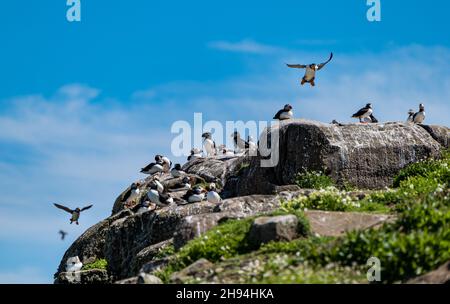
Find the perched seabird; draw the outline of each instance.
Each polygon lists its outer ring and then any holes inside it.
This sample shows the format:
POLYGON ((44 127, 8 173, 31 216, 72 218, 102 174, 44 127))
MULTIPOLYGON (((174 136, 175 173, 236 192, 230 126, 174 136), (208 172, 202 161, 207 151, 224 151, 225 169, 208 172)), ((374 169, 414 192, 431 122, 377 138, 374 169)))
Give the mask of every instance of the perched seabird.
POLYGON ((153 179, 153 183, 155 183, 157 187, 157 191, 160 193, 163 193, 164 191, 164 187, 157 176, 156 175, 153 179))
POLYGON ((122 201, 129 201, 133 200, 138 197, 140 193, 140 188, 139 190, 140 183, 132 183, 130 187, 126 193, 124 195, 122 199, 122 201))
POLYGON ((202 134, 203 142, 207 156, 207 157, 214 156, 217 154, 216 145, 214 141, 212 140, 212 136, 210 132, 206 132, 202 134))
POLYGON ((83 264, 77 255, 76 257, 71 257, 67 259, 66 264, 66 272, 73 272, 82 270, 83 264))
POLYGON ((173 203, 173 198, 167 193, 159 193, 157 189, 157 184, 153 182, 151 183, 150 184, 150 189, 147 194, 147 197, 150 201, 158 206, 166 206, 172 203, 173 203))
POLYGON ((140 172, 144 174, 153 175, 155 174, 164 172, 163 162, 161 161, 159 162, 153 163, 153 162, 146 166, 147 167, 142 168, 140 172))
POLYGON ((378 121, 374 116, 372 113, 369 117, 365 117, 363 120, 364 123, 378 123, 378 121))
POLYGON ((234 131, 234 132, 231 136, 233 139, 233 141, 235 148, 239 154, 242 151, 244 151, 249 148, 249 143, 245 141, 241 138, 239 133, 238 131, 234 131))
POLYGON ((219 146, 218 149, 222 156, 233 156, 235 155, 234 151, 228 148, 223 144, 219 146))
POLYGON ((181 164, 177 163, 171 171, 171 176, 175 178, 180 177, 185 174, 186 174, 182 169, 181 164))
POLYGON ((292 112, 293 107, 289 104, 286 104, 283 109, 279 110, 276 114, 273 119, 281 120, 285 120, 290 119, 293 117, 293 110, 292 112))
POLYGON ((187 159, 187 161, 196 160, 194 159, 200 158, 202 157, 202 153, 203 151, 197 148, 193 148, 192 150, 191 148, 190 154, 187 159))
POLYGON ((369 103, 363 108, 362 108, 356 113, 352 115, 352 118, 358 118, 360 121, 360 123, 363 123, 363 120, 366 118, 370 117, 373 112, 372 106, 371 103, 369 103))
POLYGON ((80 208, 77 207, 77 208, 73 210, 69 208, 59 204, 54 204, 57 208, 61 209, 71 214, 72 216, 70 220, 70 224, 72 224, 74 221, 78 226, 79 224, 79 222, 78 222, 80 215, 81 212, 86 210, 92 207, 94 205, 90 205, 80 209, 80 208))
POLYGON ((425 119, 425 109, 424 104, 421 103, 419 106, 419 112, 415 113, 413 116, 413 122, 416 124, 422 124, 425 119))
POLYGON ((68 233, 62 230, 59 230, 58 234, 59 233, 62 241, 63 240, 64 240, 66 236, 68 233))
POLYGON ((158 163, 162 163, 164 171, 165 172, 169 172, 170 169, 172 165, 172 163, 168 157, 160 155, 156 155, 155 157, 155 161, 158 163))
POLYGON ((156 204, 149 202, 151 201, 145 200, 138 205, 138 209, 137 209, 136 213, 142 213, 148 211, 155 210, 156 208, 156 204))
POLYGON ((195 188, 188 190, 184 196, 182 198, 188 202, 189 203, 194 203, 203 201, 205 197, 205 191, 203 188, 199 187, 195 187, 195 188))
POLYGON ((288 67, 293 68, 306 69, 305 74, 301 81, 301 85, 303 85, 306 83, 310 83, 311 86, 315 86, 315 79, 316 71, 318 71, 322 69, 327 63, 331 61, 333 57, 333 53, 331 53, 329 59, 325 62, 318 65, 315 64, 315 63, 307 65, 297 64, 287 64, 288 67))
POLYGON ((252 136, 249 135, 248 138, 247 143, 248 141, 249 147, 249 154, 252 155, 256 155, 257 149, 258 151, 258 147, 257 145, 254 141, 252 137, 252 136))
POLYGON ((174 186, 169 189, 172 192, 174 192, 188 190, 191 188, 191 181, 190 177, 186 176, 185 176, 180 183, 175 184, 174 186))
POLYGON ((413 109, 410 109, 407 114, 408 114, 408 117, 406 121, 408 123, 413 123, 413 117, 415 113, 413 109))
POLYGON ((208 188, 208 191, 206 197, 207 197, 207 201, 211 203, 217 204, 221 203, 221 199, 220 195, 216 192, 216 187, 215 183, 211 183, 208 188))

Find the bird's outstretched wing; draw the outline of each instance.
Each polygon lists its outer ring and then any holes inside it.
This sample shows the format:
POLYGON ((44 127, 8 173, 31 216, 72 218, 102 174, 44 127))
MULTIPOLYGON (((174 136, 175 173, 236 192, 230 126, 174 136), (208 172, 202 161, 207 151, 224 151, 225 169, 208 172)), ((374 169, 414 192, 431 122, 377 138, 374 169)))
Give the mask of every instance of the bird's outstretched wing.
POLYGON ((276 114, 273 119, 275 119, 279 120, 280 118, 281 113, 285 112, 283 111, 285 110, 279 110, 276 114))
POLYGON ((56 205, 54 206, 65 211, 72 214, 74 211, 71 209, 65 206, 58 204, 55 203, 54 205, 56 205))
POLYGON ((287 67, 292 68, 300 68, 300 69, 308 67, 306 65, 296 64, 287 64, 286 63, 287 67))
POLYGON ((147 171, 151 169, 151 168, 156 164, 152 162, 152 163, 149 164, 143 168, 141 168, 141 172, 147 171))
POLYGON ((333 57, 333 53, 331 53, 330 56, 330 58, 325 62, 318 65, 318 70, 322 69, 325 65, 331 61, 333 57))
POLYGON ((93 205, 88 205, 90 206, 87 206, 81 209, 80 212, 91 208, 93 205))
POLYGON ((367 112, 369 110, 367 109, 369 108, 365 107, 361 109, 357 112, 358 113, 353 114, 352 118, 356 118, 355 117, 357 118, 361 116, 367 112))

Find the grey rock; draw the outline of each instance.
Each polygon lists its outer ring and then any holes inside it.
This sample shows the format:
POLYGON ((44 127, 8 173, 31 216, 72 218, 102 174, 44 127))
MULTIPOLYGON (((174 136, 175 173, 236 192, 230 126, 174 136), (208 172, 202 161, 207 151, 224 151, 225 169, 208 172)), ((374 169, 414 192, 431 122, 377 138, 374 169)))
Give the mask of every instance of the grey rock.
POLYGON ((89 270, 84 270, 72 272, 63 272, 59 273, 55 281, 55 284, 107 284, 111 283, 111 279, 106 270, 100 269, 93 269, 89 270))
POLYGON ((159 278, 153 275, 146 273, 140 273, 138 277, 138 279, 137 283, 140 284, 163 284, 162 280, 159 278))
POLYGON ((411 163, 430 157, 438 157, 442 146, 425 130, 420 126, 401 123, 369 124, 368 125, 350 124, 341 126, 297 119, 293 119, 288 122, 282 123, 266 131, 269 137, 275 131, 279 132, 279 161, 276 166, 267 168, 261 167, 261 157, 251 157, 249 166, 238 180, 226 183, 226 191, 233 192, 231 196, 239 196, 255 194, 273 194, 277 186, 293 184, 296 175, 304 170, 311 171, 323 171, 331 177, 339 184, 349 183, 359 188, 366 189, 375 189, 391 186, 393 178, 402 168, 411 163))
POLYGON ((171 276, 170 281, 172 283, 180 284, 189 282, 192 280, 196 280, 194 279, 198 276, 199 277, 203 276, 205 271, 206 272, 211 271, 214 265, 214 264, 207 260, 203 258, 199 260, 190 265, 184 269, 180 271, 175 273, 171 276))
POLYGON ((164 258, 153 260, 143 265, 141 269, 140 268, 140 272, 151 274, 156 272, 160 270, 164 267, 168 265, 171 260, 171 258, 169 257, 165 257, 167 258, 164 258))
POLYGON ((114 284, 138 284, 138 276, 133 276, 135 277, 132 277, 121 280, 114 282, 114 284))
POLYGON ((151 261, 157 256, 160 251, 168 247, 169 246, 173 245, 173 238, 146 247, 137 253, 131 260, 129 273, 132 274, 138 273, 142 266, 147 263, 151 261))
POLYGON ((354 212, 343 212, 317 211, 309 210, 304 212, 309 222, 312 234, 319 236, 340 236, 350 231, 357 230, 361 230, 380 227, 383 223, 387 222, 394 221, 395 217, 391 215, 381 214, 374 214, 354 212))
POLYGON ((260 217, 255 219, 250 229, 248 236, 248 241, 250 245, 256 248, 263 244, 267 243, 271 241, 290 241, 298 237, 298 220, 296 216, 292 215, 281 215, 283 216, 264 217, 260 217))

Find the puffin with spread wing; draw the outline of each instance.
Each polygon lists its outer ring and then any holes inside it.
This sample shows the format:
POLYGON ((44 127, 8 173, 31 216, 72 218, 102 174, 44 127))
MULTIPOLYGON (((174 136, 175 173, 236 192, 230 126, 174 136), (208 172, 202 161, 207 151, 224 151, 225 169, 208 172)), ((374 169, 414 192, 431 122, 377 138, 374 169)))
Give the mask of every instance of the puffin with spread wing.
POLYGON ((310 85, 314 87, 315 85, 315 80, 316 72, 322 69, 325 65, 331 61, 333 57, 333 53, 331 53, 329 58, 327 61, 317 65, 317 64, 313 63, 308 65, 296 64, 288 64, 286 65, 290 68, 294 68, 305 69, 305 74, 301 81, 301 85, 303 85, 306 83, 310 83, 310 85))
POLYGON ((58 204, 55 203, 54 206, 65 211, 71 214, 72 216, 70 220, 70 224, 72 224, 74 221, 77 225, 79 224, 78 219, 79 221, 80 214, 81 212, 86 210, 92 207, 94 205, 90 205, 83 208, 77 208, 73 210, 65 206, 58 204))

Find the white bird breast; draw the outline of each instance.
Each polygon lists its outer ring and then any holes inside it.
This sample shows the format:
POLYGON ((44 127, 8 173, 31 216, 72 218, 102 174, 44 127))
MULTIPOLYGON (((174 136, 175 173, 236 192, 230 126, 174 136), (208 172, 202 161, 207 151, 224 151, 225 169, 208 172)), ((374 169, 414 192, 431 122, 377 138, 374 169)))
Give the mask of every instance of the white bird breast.
POLYGON ((293 117, 293 111, 289 111, 287 112, 282 112, 280 115, 280 119, 289 119, 293 117))
POLYGON ((162 172, 164 170, 163 166, 159 164, 155 164, 152 168, 149 168, 151 169, 147 171, 151 174, 159 173, 157 172, 162 172))
POLYGON ((419 112, 416 116, 414 122, 418 123, 422 123, 425 119, 425 112, 419 112))
POLYGON ((158 204, 160 203, 159 198, 159 193, 155 190, 151 189, 148 193, 147 196, 149 200, 153 203, 158 204))
POLYGON ((317 70, 310 68, 309 65, 306 69, 305 76, 306 80, 311 80, 315 77, 316 71, 317 70))
POLYGON ((193 203, 197 202, 201 202, 204 198, 204 194, 202 193, 200 194, 195 194, 191 195, 188 199, 188 202, 193 203))
POLYGON ((209 191, 207 194, 207 201, 213 203, 220 203, 221 199, 218 193, 214 191, 209 191))
POLYGON ((370 116, 373 112, 372 108, 371 110, 370 108, 366 113, 361 116, 361 118, 366 118, 370 116))
POLYGON ((204 142, 204 146, 207 153, 207 155, 211 155, 215 154, 214 142, 210 139, 206 139, 204 142))

